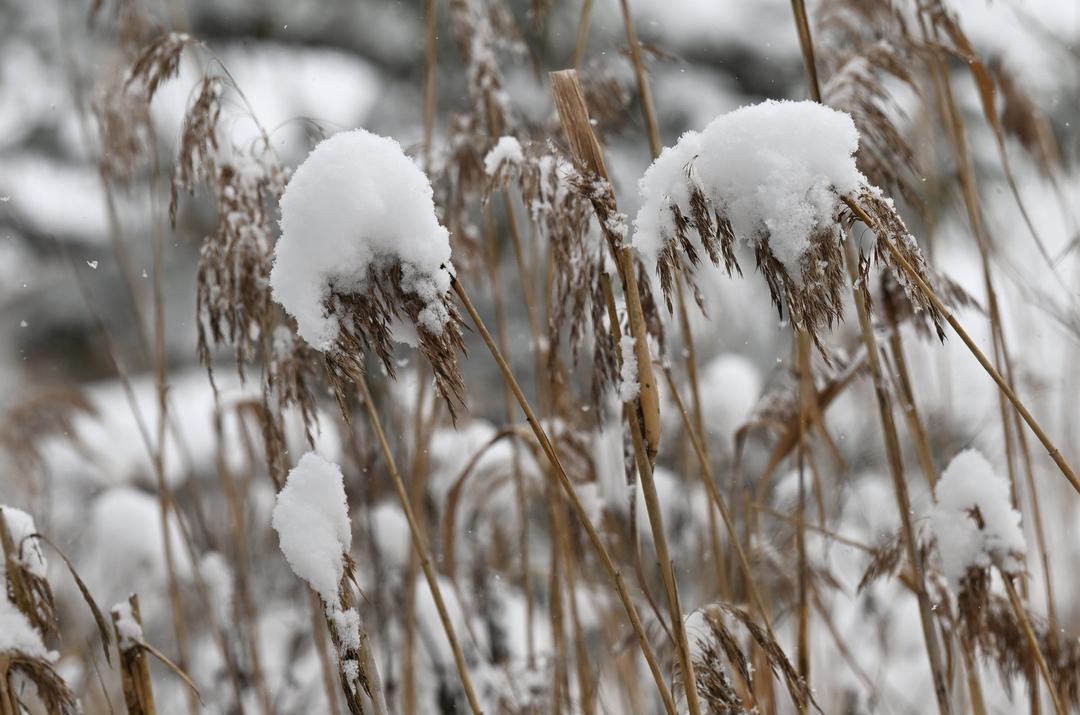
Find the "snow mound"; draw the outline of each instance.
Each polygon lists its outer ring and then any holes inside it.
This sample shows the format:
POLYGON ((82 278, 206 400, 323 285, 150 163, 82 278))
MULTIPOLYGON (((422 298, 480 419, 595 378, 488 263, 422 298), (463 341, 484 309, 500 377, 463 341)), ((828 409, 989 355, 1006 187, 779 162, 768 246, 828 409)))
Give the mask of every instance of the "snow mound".
POLYGON ((518 166, 524 162, 524 156, 522 148, 518 140, 512 136, 502 136, 491 150, 484 157, 485 173, 489 176, 494 176, 503 165, 518 166))
POLYGON ((432 188, 426 175, 407 157, 397 141, 359 129, 339 133, 321 142, 294 172, 281 199, 281 236, 275 247, 275 259, 270 278, 274 298, 297 320, 300 336, 321 351, 331 350, 340 330, 338 315, 329 314, 325 303, 333 290, 345 294, 362 292, 368 282, 368 271, 402 263, 401 290, 418 296, 428 305, 420 314, 420 323, 438 336, 450 318, 438 299, 450 289, 451 254, 448 233, 436 217, 432 188))
POLYGON ((931 516, 931 526, 935 535, 945 574, 956 589, 969 570, 987 568, 996 564, 1009 573, 1022 571, 1026 544, 1021 525, 1021 516, 1011 505, 1008 482, 994 471, 992 466, 978 450, 968 449, 956 455, 944 471, 936 490, 938 502, 931 516))
POLYGON ((677 206, 689 217, 691 185, 698 186, 707 199, 729 219, 735 236, 748 240, 767 233, 771 250, 793 276, 800 275, 800 261, 809 244, 809 236, 818 227, 832 224, 839 208, 839 195, 849 194, 867 182, 854 163, 860 136, 850 116, 814 102, 769 100, 718 116, 702 131, 685 132, 674 146, 665 148, 641 178, 638 188, 643 202, 635 221, 634 247, 651 262, 655 262, 660 251, 677 233, 671 206, 677 206))
POLYGON ((289 474, 285 485, 278 494, 271 520, 272 525, 279 537, 280 549, 295 574, 309 583, 326 604, 336 603, 338 587, 344 574, 344 554, 350 552, 352 537, 341 467, 312 452, 305 454, 289 474))

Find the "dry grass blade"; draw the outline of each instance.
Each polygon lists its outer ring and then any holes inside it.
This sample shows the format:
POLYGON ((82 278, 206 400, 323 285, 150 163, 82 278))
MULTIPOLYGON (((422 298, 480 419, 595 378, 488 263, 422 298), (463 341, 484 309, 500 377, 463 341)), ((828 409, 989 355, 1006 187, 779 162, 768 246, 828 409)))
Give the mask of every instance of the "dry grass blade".
POLYGON ((809 705, 817 706, 812 694, 787 657, 782 647, 767 630, 758 625, 748 613, 736 607, 726 604, 718 604, 719 609, 735 618, 746 627, 755 643, 760 647, 773 674, 782 678, 794 703, 800 711, 805 711, 809 705))
POLYGON ((91 612, 97 627, 103 651, 107 662, 112 665, 110 646, 111 641, 108 622, 90 593, 88 588, 70 560, 52 541, 40 534, 33 534, 35 538, 49 545, 63 560, 77 587, 84 601, 91 612))
POLYGON ((991 70, 982 60, 954 17, 940 0, 934 0, 925 11, 929 15, 933 28, 943 30, 953 44, 945 48, 956 54, 967 66, 977 87, 984 114, 993 131, 1002 164, 1011 192, 1023 219, 1039 251, 1053 274, 1057 276, 1054 262, 1035 227, 1019 191, 1015 175, 1010 162, 1005 142, 1005 129, 998 113, 997 90, 991 70))
POLYGON ((17 694, 12 682, 15 676, 23 678, 32 685, 36 695, 50 715, 75 715, 81 712, 76 696, 64 680, 47 660, 17 650, 0 652, 0 712, 4 715, 21 715, 27 711, 17 694))
POLYGON ((857 592, 861 593, 867 587, 880 578, 894 574, 900 566, 904 551, 904 545, 901 534, 897 533, 890 538, 883 544, 873 549, 871 561, 867 566, 857 586, 857 592))
POLYGON ((68 440, 77 451, 83 448, 77 437, 76 422, 80 417, 94 416, 97 410, 82 393, 72 390, 41 390, 34 397, 16 402, 8 408, 0 421, 0 448, 7 452, 21 476, 28 478, 42 466, 43 450, 49 438, 59 438, 68 440))
POLYGON ((184 49, 197 43, 196 39, 185 33, 168 33, 160 36, 146 47, 135 61, 127 79, 128 86, 138 81, 145 90, 147 104, 151 101, 161 84, 178 75, 181 56, 184 49))
POLYGON ((343 416, 348 419, 347 401, 353 383, 358 384, 365 373, 364 359, 368 354, 375 354, 392 380, 396 373, 392 350, 394 341, 393 324, 404 316, 416 327, 419 348, 433 370, 436 388, 454 419, 464 403, 464 383, 457 363, 457 353, 464 353, 465 347, 461 331, 463 323, 456 305, 445 296, 438 297, 436 303, 449 318, 439 333, 426 326, 420 318, 421 312, 429 310, 432 303, 402 288, 403 275, 412 269, 396 261, 389 265, 371 265, 364 292, 343 293, 333 290, 326 303, 326 313, 339 317, 340 329, 334 350, 326 354, 327 374, 342 409, 343 416))

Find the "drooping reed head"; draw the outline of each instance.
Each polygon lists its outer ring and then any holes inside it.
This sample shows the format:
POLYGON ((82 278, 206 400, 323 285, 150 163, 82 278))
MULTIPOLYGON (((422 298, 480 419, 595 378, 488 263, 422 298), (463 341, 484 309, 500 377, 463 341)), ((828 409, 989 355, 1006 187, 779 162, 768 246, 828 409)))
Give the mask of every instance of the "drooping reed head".
MULTIPOLYGON (((847 231, 856 220, 866 221, 880 240, 889 240, 918 271, 926 270, 917 246, 888 198, 857 169, 854 156, 859 146, 859 134, 850 116, 813 102, 768 101, 719 116, 703 132, 686 132, 675 145, 664 150, 638 183, 643 203, 635 221, 634 247, 654 266, 670 308, 676 272, 691 275, 704 253, 717 266, 722 261, 729 274, 741 271, 735 249, 739 240, 752 250, 781 318, 785 309, 793 328, 807 332, 822 349, 819 333, 843 318, 844 262, 841 246, 847 231)), ((905 291, 918 308, 931 309, 926 298, 913 289, 905 291)), ((890 265, 893 256, 877 245, 876 257, 890 265)), ((898 281, 908 290, 911 281, 898 273, 898 281)))
POLYGON ((281 200, 281 236, 276 245, 270 281, 275 299, 296 319, 299 334, 308 344, 324 353, 340 401, 348 381, 362 374, 365 355, 374 353, 392 377, 395 366, 391 355, 394 341, 416 344, 433 367, 437 387, 451 409, 462 402, 463 387, 455 355, 463 346, 460 315, 448 295, 453 274, 448 231, 437 221, 429 179, 414 165, 395 141, 360 129, 336 134, 318 145, 292 175, 281 200))

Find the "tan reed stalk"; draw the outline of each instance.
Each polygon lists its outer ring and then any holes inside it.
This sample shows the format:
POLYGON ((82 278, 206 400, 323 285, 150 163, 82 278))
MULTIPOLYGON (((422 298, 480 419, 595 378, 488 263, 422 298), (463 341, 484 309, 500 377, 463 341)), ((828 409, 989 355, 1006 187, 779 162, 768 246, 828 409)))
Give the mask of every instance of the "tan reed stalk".
MULTIPOLYGON (((1049 455, 1072 487, 1080 494, 1080 479, 1070 465, 1015 392, 933 290, 889 240, 883 240, 884 244, 891 256, 911 281, 915 283, 936 309, 961 339, 983 369, 993 380, 1008 399, 1017 412, 1046 449, 1049 455)), ((873 221, 855 202, 845 198, 844 200, 858 218, 869 226, 874 227, 873 221)))
POLYGON ((14 690, 9 683, 11 662, 11 656, 6 653, 0 653, 0 715, 21 715, 21 707, 14 690))
POLYGON ((583 0, 582 8, 579 20, 577 31, 574 51, 570 66, 577 69, 583 58, 587 43, 589 26, 591 15, 593 0, 583 0))
POLYGON ((328 715, 337 715, 340 711, 338 702, 339 694, 339 689, 335 682, 336 673, 331 656, 327 648, 327 640, 328 636, 324 610, 320 599, 314 591, 309 590, 309 596, 308 601, 312 624, 312 639, 320 664, 320 670, 327 699, 328 715))
MULTIPOLYGON (((638 363, 640 426, 635 418, 628 420, 635 447, 637 466, 668 602, 671 624, 682 672, 685 682, 695 683, 693 664, 682 615, 678 602, 675 583, 659 500, 652 474, 660 436, 659 398, 637 282, 636 272, 629 246, 616 244, 609 236, 609 243, 620 271, 630 327, 635 340, 635 353, 638 363)), ((576 162, 606 181, 608 177, 601 149, 593 131, 581 86, 574 69, 551 73, 553 94, 563 128, 568 138, 576 162)), ((699 715, 701 707, 696 687, 685 688, 690 715, 699 715)), ((631 34, 632 26, 624 0, 624 19, 631 34)), ((651 112, 651 101, 646 94, 643 99, 651 112)))
MULTIPOLYGON (((1025 480, 1031 502, 1033 523, 1041 561, 1049 625, 1048 634, 1051 641, 1056 640, 1060 629, 1055 601, 1051 566, 1040 502, 1034 479, 1034 472, 1030 450, 1020 417, 1014 410, 1013 415, 1025 473, 1025 480)), ((1010 356, 1005 354, 1005 364, 1010 384, 1015 384, 1012 378, 1013 365, 1010 356)))
MULTIPOLYGON (((798 569, 797 667, 800 675, 809 688, 811 663, 810 650, 810 606, 808 596, 808 583, 810 579, 805 542, 805 515, 806 493, 805 483, 808 419, 809 401, 813 399, 814 392, 811 371, 810 338, 804 331, 798 331, 795 337, 797 355, 796 366, 799 388, 800 433, 797 453, 798 493, 796 528, 796 540, 798 569)), ((808 702, 799 707, 800 713, 806 713, 809 707, 808 702)))
POLYGON ((634 448, 636 464, 648 515, 654 538, 661 575, 668 601, 672 636, 677 653, 688 707, 691 715, 697 715, 702 711, 696 686, 697 682, 684 619, 678 597, 678 586, 674 571, 674 566, 667 548, 666 539, 655 539, 656 533, 663 533, 664 528, 661 507, 655 488, 652 466, 645 455, 642 431, 637 421, 630 419, 629 424, 634 448))
POLYGON ((935 495, 938 475, 933 459, 928 435, 922 421, 916 402, 900 333, 900 327, 892 301, 887 298, 883 300, 886 319, 890 329, 888 339, 899 388, 897 392, 901 400, 901 408, 914 441, 920 465, 931 491, 931 495, 935 495))
POLYGON ((225 458, 222 439, 221 414, 219 409, 215 413, 216 431, 219 436, 217 455, 218 473, 227 502, 233 543, 236 580, 236 590, 241 612, 246 623, 246 649, 250 660, 251 676, 262 711, 268 715, 274 713, 273 700, 268 689, 261 661, 261 652, 258 642, 258 613, 251 591, 249 568, 251 564, 250 551, 244 520, 243 505, 236 480, 225 458))
MULTIPOLYGON (((340 632, 331 615, 331 604, 323 604, 324 621, 337 654, 338 674, 341 691, 351 715, 387 715, 388 711, 383 692, 381 680, 370 648, 368 636, 362 623, 358 625, 358 646, 345 646, 340 632), (359 668, 359 676, 349 675, 343 667, 346 661, 355 661, 359 668), (364 689, 363 694, 357 687, 358 683, 364 689)), ((346 612, 354 608, 350 585, 350 575, 347 570, 343 576, 338 588, 338 603, 334 604, 340 612, 346 612)))
MULTIPOLYGON (((177 662, 181 670, 187 672, 189 660, 187 631, 172 545, 168 529, 168 514, 174 505, 164 474, 165 431, 168 420, 168 392, 165 344, 165 323, 163 289, 164 257, 164 233, 162 221, 155 219, 152 241, 153 345, 153 357, 158 416, 152 457, 160 505, 160 529, 167 574, 168 588, 172 611, 177 651, 177 662)), ((186 693, 189 712, 193 715, 198 715, 199 707, 196 697, 189 689, 186 693)), ((158 191, 151 191, 151 214, 155 217, 160 216, 158 191)), ((157 186, 162 178, 156 152, 153 156, 153 185, 157 186)), ((155 132, 150 131, 152 142, 156 142, 155 132)))
MULTIPOLYGON (((696 678, 693 673, 685 626, 681 616, 681 607, 677 607, 677 583, 666 547, 656 546, 662 581, 668 596, 669 612, 672 622, 669 630, 649 592, 640 559, 640 544, 635 528, 633 533, 636 568, 641 586, 656 614, 659 621, 675 645, 680 659, 680 668, 684 668, 684 653, 686 662, 690 663, 691 670, 682 670, 684 686, 688 700, 700 701, 696 688, 696 678), (687 643, 685 651, 680 647, 683 642, 687 643), (685 687, 687 682, 691 684, 690 688, 685 687)), ((635 418, 631 403, 624 401, 624 415, 630 430, 639 480, 644 485, 646 481, 654 484, 651 464, 646 457, 640 425, 635 418)), ((604 272, 601 277, 614 344, 620 344, 621 334, 616 307, 609 277, 604 272)), ((646 495, 646 507, 652 530, 663 529, 662 521, 654 522, 654 512, 659 515, 660 509, 658 500, 652 505, 646 495)), ((621 372, 622 355, 620 351, 616 357, 621 372)), ((631 509, 632 526, 636 527, 636 516, 631 509)), ((643 486, 643 494, 647 493, 643 486)))
MULTIPOLYGON (((628 0, 620 0, 620 5, 643 116, 649 141, 651 157, 655 160, 663 149, 651 91, 641 52, 641 44, 637 37, 628 0)), ((684 283, 680 272, 676 270, 676 299, 680 329, 684 345, 687 351, 687 370, 695 416, 694 424, 703 443, 705 442, 695 344, 690 326, 685 297, 684 283)), ((602 153, 598 151, 595 155, 600 157, 601 162, 599 166, 590 167, 606 179, 606 174, 598 170, 603 167, 602 153)))
POLYGON ((641 44, 637 37, 629 4, 629 0, 620 0, 620 7, 623 19, 628 46, 636 80, 640 101, 649 139, 651 154, 654 159, 659 156, 662 149, 651 91, 647 79, 641 52, 641 44))
MULTIPOLYGON (((415 655, 416 651, 416 580, 420 567, 416 549, 409 549, 409 560, 406 570, 404 614, 403 619, 404 641, 402 659, 402 708, 405 715, 414 715, 416 711, 415 655)), ((425 377, 426 369, 418 362, 416 367, 417 371, 417 388, 413 419, 414 449, 409 486, 409 497, 415 505, 421 506, 423 497, 423 473, 427 463, 427 451, 420 446, 424 443, 424 403, 426 398, 429 382, 425 377)))
MULTIPOLYGON (((554 715, 559 715, 569 703, 567 666, 568 662, 567 652, 563 586, 564 552, 562 535, 565 531, 561 523, 560 502, 553 493, 547 499, 551 532, 555 537, 550 556, 550 570, 548 582, 550 616, 555 657, 552 669, 552 686, 551 705, 554 715)), ((545 488, 551 492, 550 479, 545 488)))
MULTIPOLYGON (((638 364, 640 393, 638 402, 649 461, 654 464, 659 443, 661 427, 660 419, 659 396, 637 280, 637 273, 633 264, 632 253, 628 245, 615 245, 609 235, 609 242, 622 281, 630 328, 635 341, 635 354, 638 364)), ((574 69, 548 73, 552 83, 552 91, 562 126, 576 163, 605 181, 609 179, 600 145, 593 131, 583 91, 574 69)))
MULTIPOLYGON (((693 423, 686 423, 686 428, 696 430, 701 443, 707 449, 699 378, 695 342, 690 325, 685 296, 685 286, 681 272, 675 272, 677 308, 681 334, 686 353, 685 360, 693 413, 693 423)), ((717 573, 718 594, 727 601, 730 597, 727 575, 727 560, 721 545, 715 511, 708 509, 709 533, 714 563, 717 573)), ((670 383, 671 390, 676 388, 670 383)))
MULTIPOLYGON (((114 635, 119 655, 122 688, 128 715, 155 715, 157 711, 150 674, 149 659, 144 648, 138 642, 129 642, 123 635, 118 627, 119 613, 114 610, 112 616, 114 627, 114 635)), ((128 600, 133 617, 141 628, 142 623, 138 595, 132 594, 128 600)))
POLYGON ((437 62, 436 57, 438 0, 425 0, 425 52, 423 118, 424 166, 427 171, 432 171, 432 152, 436 119, 437 62))
MULTIPOLYGON (((651 592, 641 558, 641 545, 637 525, 636 496, 629 505, 629 537, 633 554, 635 576, 644 596, 654 613, 655 617, 669 639, 676 642, 651 592)), ((609 275, 605 272, 601 272, 599 278, 604 296, 611 329, 613 343, 618 346, 622 338, 619 318, 609 275)), ((628 425, 637 426, 636 412, 632 403, 623 402, 623 417, 628 425)), ((639 438, 640 427, 636 432, 632 432, 632 444, 635 451, 635 458, 644 452, 642 442, 639 438)), ((620 350, 616 355, 617 367, 622 370, 622 356, 620 350)), ((635 469, 639 465, 635 459, 635 469)))
MULTIPOLYGON (((964 124, 959 112, 952 87, 940 53, 936 51, 931 54, 932 74, 946 128, 957 165, 964 203, 980 257, 984 287, 986 291, 992 342, 992 351, 995 368, 1002 372, 1005 347, 1003 330, 997 295, 991 275, 989 252, 991 239, 984 223, 978 197, 978 190, 964 124)), ((1012 431, 1007 402, 1002 394, 998 393, 999 412, 1003 433, 1011 500, 1014 508, 1019 509, 1019 496, 1012 431)))
POLYGON ((867 352, 867 359, 873 382, 885 444, 890 474, 894 483, 906 552, 913 574, 924 639, 932 675, 935 695, 941 715, 948 715, 951 710, 938 642, 925 585, 924 567, 921 554, 917 545, 911 518, 911 508, 902 463, 901 450, 894 420, 889 392, 884 380, 877 343, 870 317, 866 285, 858 280, 858 259, 850 239, 843 241, 862 336, 867 352))
POLYGON ((431 592, 443 627, 451 647, 456 665, 470 706, 475 715, 482 713, 472 682, 464 654, 449 615, 428 550, 425 539, 413 510, 405 484, 396 466, 396 462, 382 426, 382 422, 364 377, 357 374, 357 385, 360 391, 370 423, 380 447, 393 485, 403 509, 409 526, 413 547, 417 554, 431 592))
POLYGON ((1053 703, 1056 715, 1067 715, 1067 711, 1064 706, 1056 684, 1053 680, 1027 613, 1013 584, 1010 575, 1002 570, 1001 575, 1007 591, 1010 603, 1014 612, 1022 626, 1031 658, 1035 660, 1042 675, 1053 703))
POLYGON ((568 601, 574 637, 574 652, 579 694, 579 704, 582 715, 594 715, 596 711, 597 687, 591 671, 590 661, 588 654, 585 634, 580 619, 576 600, 578 571, 577 555, 569 542, 569 531, 565 524, 565 513, 563 512, 561 518, 564 524, 560 532, 564 541, 560 546, 562 550, 566 566, 566 574, 567 590, 570 595, 568 601))
POLYGON ((681 397, 675 389, 674 379, 669 369, 665 371, 671 394, 683 419, 684 425, 690 437, 701 468, 702 479, 711 500, 720 513, 731 543, 735 550, 739 567, 745 581, 752 605, 761 617, 770 636, 775 640, 775 635, 772 631, 771 618, 757 586, 755 577, 730 511, 727 505, 716 486, 711 465, 702 443, 690 425, 690 418, 681 397))
POLYGON ((509 366, 459 280, 452 278, 452 285, 454 289, 515 396, 544 453, 554 470, 558 482, 614 585, 618 596, 626 611, 661 698, 669 715, 674 715, 676 709, 663 675, 625 581, 590 519, 551 441, 520 387, 509 366))
MULTIPOLYGON (((683 615, 679 609, 673 568, 664 528, 659 496, 651 474, 660 441, 660 398, 652 361, 641 298, 637 286, 637 273, 629 246, 616 244, 609 231, 605 231, 621 276, 627 316, 634 339, 634 350, 637 361, 638 394, 637 405, 643 420, 629 419, 638 471, 653 539, 660 562, 660 571, 667 597, 680 670, 687 682, 696 684, 683 615)), ((606 181, 608 176, 603 153, 595 136, 576 69, 551 72, 553 94, 559 116, 576 162, 606 181)), ((697 687, 686 688, 687 705, 691 715, 699 715, 701 708, 697 687)), ((647 83, 641 75, 640 80, 646 114, 651 114, 652 108, 647 83)), ((629 35, 633 40, 633 26, 627 6, 623 0, 623 17, 629 35)), ((635 39, 630 52, 639 51, 635 39)))
MULTIPOLYGON (((799 433, 797 462, 799 479, 797 528, 796 533, 799 564, 799 580, 798 663, 799 671, 809 687, 810 679, 809 626, 810 611, 807 596, 807 569, 805 549, 805 510, 804 457, 806 449, 806 415, 809 400, 814 399, 810 357, 810 336, 802 331, 796 331, 796 370, 800 382, 799 433)), ((809 23, 803 0, 791 0, 811 98, 820 104, 822 99, 809 23)))
POLYGON ((978 668, 978 662, 976 658, 974 645, 966 634, 961 632, 959 636, 961 643, 961 651, 972 712, 972 715, 987 715, 978 668))

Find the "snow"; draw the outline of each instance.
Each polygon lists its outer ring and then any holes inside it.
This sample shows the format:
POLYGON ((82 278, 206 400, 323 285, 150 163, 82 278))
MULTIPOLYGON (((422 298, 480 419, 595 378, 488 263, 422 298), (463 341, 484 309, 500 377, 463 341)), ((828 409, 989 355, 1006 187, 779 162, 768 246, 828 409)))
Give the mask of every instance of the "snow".
POLYGON ((370 514, 370 531, 380 557, 389 568, 404 569, 409 561, 412 541, 407 520, 401 509, 396 503, 385 501, 375 507, 370 514))
POLYGON ((840 207, 838 194, 848 194, 867 182, 857 169, 853 155, 858 146, 859 135, 849 115, 813 102, 770 100, 718 116, 702 131, 685 132, 674 146, 665 148, 639 181, 639 191, 643 203, 636 218, 633 245, 652 263, 663 246, 675 233, 670 205, 675 204, 690 216, 688 177, 700 187, 710 202, 730 219, 735 235, 749 242, 767 229, 770 249, 794 277, 801 275, 799 263, 815 227, 831 223, 840 207))
POLYGON ((748 358, 736 353, 726 353, 718 356, 704 366, 699 383, 703 421, 708 432, 728 440, 733 439, 735 433, 749 417, 760 396, 762 389, 762 379, 759 369, 748 358))
MULTIPOLYGON (((164 461, 165 478, 170 487, 180 485, 191 475, 216 471, 220 447, 230 471, 238 473, 262 467, 261 431, 240 423, 234 407, 242 401, 260 399, 262 390, 255 380, 242 385, 237 374, 215 369, 215 380, 220 391, 220 406, 203 368, 195 367, 170 375, 170 394, 175 395, 169 407, 170 419, 176 424, 181 440, 171 428, 166 435, 164 461), (244 444, 244 431, 258 437, 258 442, 254 445, 256 464, 251 464, 251 455, 244 444), (219 437, 214 428, 214 413, 219 406, 224 413, 223 434, 219 437)), ((68 439, 53 439, 48 442, 46 453, 49 470, 65 479, 91 482, 94 487, 133 483, 154 484, 154 470, 122 382, 115 379, 87 384, 82 393, 93 407, 93 414, 78 413, 73 421, 73 436, 79 444, 77 449, 68 439)), ((138 411, 150 425, 156 424, 157 392, 153 375, 132 376, 130 384, 138 411)), ((314 430, 317 451, 329 460, 339 459, 341 452, 340 436, 332 419, 320 408, 318 428, 314 430)), ((307 449, 301 417, 298 408, 291 407, 284 412, 286 444, 289 454, 301 454, 307 449)))
POLYGON ((33 657, 46 658, 51 659, 50 655, 37 632, 33 628, 27 618, 12 604, 7 599, 6 594, 0 592, 0 653, 8 651, 17 651, 33 657))
POLYGON ((352 535, 341 467, 310 451, 303 456, 295 468, 290 471, 285 485, 278 495, 272 515, 271 523, 279 537, 280 548, 294 573, 309 583, 325 603, 334 603, 344 571, 344 555, 351 550, 352 535))
POLYGON ((0 158, 0 195, 10 197, 6 209, 33 231, 91 243, 103 243, 108 235, 108 218, 106 208, 106 199, 99 172, 90 166, 73 166, 28 152, 0 158))
POLYGON ((281 237, 277 242, 271 280, 274 298, 297 320, 300 336, 322 352, 331 349, 339 331, 338 316, 328 315, 324 303, 332 289, 345 293, 363 291, 369 267, 381 267, 400 260, 403 270, 401 289, 428 302, 419 319, 422 326, 438 335, 450 317, 438 299, 450 289, 450 247, 448 231, 437 221, 430 181, 405 154, 397 141, 359 129, 336 134, 320 143, 294 173, 281 200, 281 237))
POLYGON ((995 472, 992 466, 978 450, 968 449, 956 455, 944 471, 936 491, 938 501, 931 516, 931 522, 945 574, 955 589, 961 582, 970 569, 984 569, 996 564, 1009 573, 1021 572, 1026 546, 1019 513, 1011 507, 1008 481, 995 472), (978 518, 973 512, 978 509, 978 518))
MULTIPOLYGON (((14 545, 19 563, 33 575, 43 579, 46 575, 47 569, 47 562, 37 540, 28 538, 38 532, 33 517, 29 514, 19 509, 4 505, 0 505, 2 509, 8 532, 14 545)), ((6 575, 5 565, 0 558, 0 583, 6 575)))
POLYGON ((494 147, 487 153, 484 159, 485 171, 488 176, 494 176, 503 165, 517 166, 524 162, 524 156, 521 145, 514 136, 502 136, 494 147))
POLYGON ((115 626, 120 638, 120 648, 124 650, 142 642, 144 638, 142 627, 135 617, 131 604, 127 601, 123 601, 113 606, 112 611, 115 626))
POLYGON ((640 391, 638 376, 638 366, 635 351, 635 341, 633 335, 623 335, 620 341, 620 347, 622 358, 619 391, 620 399, 625 403, 636 399, 640 391))
MULTIPOLYGON (((146 597, 143 610, 154 607, 155 599, 148 597, 166 584, 167 575, 161 526, 161 507, 159 499, 150 493, 129 487, 119 487, 105 490, 89 504, 88 517, 80 515, 86 524, 79 542, 88 554, 108 554, 108 558, 93 560, 92 568, 81 572, 95 597, 107 603, 119 601, 133 591, 146 597)), ((173 516, 168 522, 168 538, 178 576, 185 578, 191 574, 191 564, 178 523, 173 516)), ((146 612, 147 619, 154 614, 146 612)))
MULTIPOLYGON (((7 651, 18 651, 31 656, 45 658, 50 657, 38 633, 32 626, 24 614, 10 601, 5 588, 0 588, 0 653, 7 651)), ((25 540, 30 534, 37 533, 33 518, 27 513, 15 508, 3 506, 3 514, 6 521, 8 532, 19 554, 19 562, 36 576, 44 577, 47 564, 35 540, 25 540)), ((6 585, 6 566, 0 557, 0 586, 6 585)))

